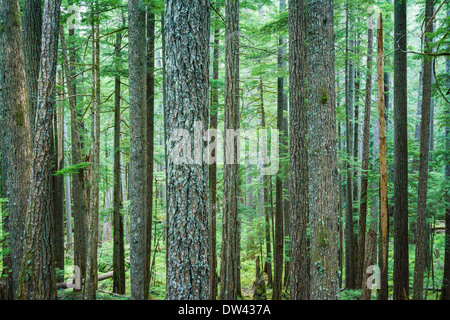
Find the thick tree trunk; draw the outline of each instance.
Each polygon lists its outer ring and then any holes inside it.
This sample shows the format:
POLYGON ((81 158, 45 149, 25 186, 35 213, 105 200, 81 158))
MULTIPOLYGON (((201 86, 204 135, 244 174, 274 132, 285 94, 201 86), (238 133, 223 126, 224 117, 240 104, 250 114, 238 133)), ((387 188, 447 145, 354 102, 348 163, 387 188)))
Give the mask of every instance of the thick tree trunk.
POLYGON ((309 271, 309 262, 307 258, 307 239, 308 215, 309 208, 308 203, 308 153, 306 137, 308 133, 306 98, 306 90, 304 84, 306 80, 306 51, 305 42, 306 38, 304 8, 304 2, 290 0, 289 5, 289 40, 290 44, 289 61, 289 95, 290 107, 289 111, 290 125, 289 129, 290 145, 290 204, 291 208, 290 231, 290 300, 306 300, 310 298, 309 271))
POLYGON ((56 285, 54 251, 54 236, 53 207, 51 191, 52 159, 52 138, 57 61, 60 10, 61 0, 46 0, 44 4, 42 38, 42 54, 40 62, 40 71, 38 89, 38 104, 32 158, 33 162, 30 181, 30 193, 28 199, 27 213, 25 225, 24 248, 18 284, 17 297, 21 299, 39 300, 56 299, 56 285))
POLYGON ((333 1, 329 0, 323 0, 308 4, 306 8, 306 31, 308 36, 307 57, 308 72, 307 70, 308 128, 308 162, 310 179, 309 180, 309 204, 311 247, 311 300, 330 300, 339 299, 338 258, 338 210, 336 130, 335 68, 333 1))
POLYGON ((129 68, 130 124, 130 158, 129 181, 130 216, 130 264, 131 298, 135 300, 143 300, 147 295, 146 281, 147 253, 147 222, 148 218, 146 184, 142 182, 142 178, 146 180, 147 174, 146 154, 147 150, 146 145, 147 134, 146 129, 147 122, 146 66, 146 30, 145 26, 146 18, 146 8, 142 0, 133 0, 128 2, 129 16, 129 68))
MULTIPOLYGON (((168 108, 166 108, 167 103, 166 74, 166 46, 165 27, 165 11, 161 15, 161 32, 163 36, 161 40, 162 44, 162 65, 163 69, 162 73, 163 85, 162 83, 163 99, 163 108, 164 130, 164 163, 166 194, 165 202, 166 218, 165 235, 166 249, 169 247, 169 238, 168 234, 169 230, 169 223, 170 219, 168 207, 169 201, 167 193, 168 179, 168 159, 167 130, 166 124, 167 122, 167 116, 168 108)), ((167 249, 166 250, 166 288, 167 286, 167 279, 169 258, 169 253, 167 249)), ((166 296, 167 298, 167 291, 166 296)))
POLYGON ((2 151, 2 198, 8 198, 8 203, 1 206, 8 212, 8 218, 3 217, 4 227, 9 234, 9 248, 11 252, 6 261, 9 266, 6 272, 9 293, 15 295, 17 287, 22 256, 23 237, 29 187, 31 151, 30 125, 28 113, 25 71, 19 7, 19 2, 14 0, 1 0, 0 5, 0 25, 7 26, 0 29, 0 80, 2 108, 0 124, 2 135, 1 139, 2 151), (12 273, 8 272, 12 268, 12 273))
POLYGON ((236 300, 238 293, 238 268, 239 262, 237 261, 238 253, 238 208, 239 186, 239 169, 237 153, 238 148, 238 144, 235 138, 230 138, 230 134, 227 130, 235 130, 239 128, 239 27, 239 1, 235 0, 226 0, 225 7, 225 32, 226 36, 225 45, 225 136, 224 140, 230 144, 230 152, 225 152, 224 180, 222 244, 220 279, 221 281, 220 300, 236 300))
MULTIPOLYGON (((425 56, 423 63, 423 92, 421 114, 420 137, 420 151, 419 170, 418 193, 418 200, 416 230, 415 243, 416 241, 415 256, 414 281, 413 292, 413 299, 418 300, 423 300, 423 287, 424 273, 427 262, 426 261, 427 242, 426 237, 427 198, 428 180, 428 167, 430 139, 430 117, 432 93, 432 82, 433 62, 430 58, 425 56)), ((426 26, 425 31, 427 33, 433 32, 433 26, 431 19, 434 13, 433 6, 433 0, 426 0, 425 15, 424 25, 426 26)), ((430 52, 430 47, 432 40, 428 35, 425 35, 424 44, 424 53, 430 52)))
POLYGON ((394 120, 395 124, 394 129, 394 266, 393 270, 394 296, 394 300, 407 300, 409 297, 409 270, 408 247, 408 154, 407 131, 407 34, 406 26, 407 24, 407 1, 403 0, 394 0, 394 42, 395 46, 394 51, 394 120))
MULTIPOLYGON (((100 47, 99 14, 92 14, 92 92, 91 115, 91 148, 90 153, 91 157, 90 174, 90 185, 88 234, 87 253, 87 260, 85 290, 84 297, 88 300, 96 300, 97 281, 98 267, 97 256, 99 237, 99 187, 100 145, 100 47)), ((98 2, 92 5, 92 9, 98 11, 98 2)))
POLYGON ((166 121, 165 126, 167 134, 166 136, 168 171, 167 191, 169 220, 168 243, 167 300, 189 299, 202 300, 210 298, 209 281, 209 249, 208 166, 199 156, 207 149, 202 137, 203 131, 209 127, 209 49, 210 27, 210 0, 187 1, 181 0, 168 0, 165 9, 165 59, 167 104, 165 104, 166 121), (179 130, 183 130, 190 142, 192 136, 194 143, 194 153, 191 148, 184 147, 182 158, 178 148, 179 130))
POLYGON ((151 251, 152 235, 153 195, 153 182, 154 152, 154 116, 155 94, 155 75, 154 71, 155 67, 155 16, 152 10, 154 10, 152 6, 149 6, 147 12, 147 72, 146 77, 147 93, 147 139, 147 192, 147 229, 146 234, 147 238, 146 243, 147 247, 146 251, 147 255, 146 259, 147 263, 145 270, 146 275, 145 294, 145 299, 148 299, 150 280, 151 251))

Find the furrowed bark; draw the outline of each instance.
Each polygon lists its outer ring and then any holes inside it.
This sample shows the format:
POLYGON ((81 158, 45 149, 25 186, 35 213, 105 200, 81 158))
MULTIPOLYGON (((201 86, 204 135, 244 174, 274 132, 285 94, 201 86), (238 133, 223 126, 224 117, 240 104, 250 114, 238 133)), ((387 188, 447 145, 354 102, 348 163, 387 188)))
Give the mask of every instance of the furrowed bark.
POLYGON ((291 209, 290 228, 290 300, 306 300, 310 298, 309 262, 307 258, 307 234, 309 205, 308 204, 308 153, 306 137, 308 130, 305 82, 306 78, 306 49, 305 45, 306 33, 306 26, 304 12, 304 1, 290 1, 289 2, 289 40, 290 44, 289 61, 289 95, 290 107, 289 111, 290 125, 289 129, 290 145, 290 205, 291 209))
POLYGON ((9 248, 12 252, 4 260, 8 268, 5 272, 8 277, 7 282, 9 295, 15 296, 17 288, 23 251, 23 241, 22 237, 24 232, 31 165, 31 143, 30 124, 28 114, 28 110, 23 48, 21 30, 21 21, 18 1, 12 0, 1 0, 0 5, 0 61, 0 94, 2 110, 0 122, 2 151, 1 155, 2 167, 2 198, 8 198, 8 202, 2 204, 2 209, 6 210, 8 217, 3 216, 3 226, 10 236, 4 244, 4 248, 9 248))
POLYGON ((129 56, 130 124, 130 158, 129 181, 130 216, 130 264, 131 298, 136 301, 145 299, 148 288, 145 288, 147 259, 147 220, 148 215, 147 204, 146 184, 141 181, 147 177, 146 150, 146 140, 147 136, 146 127, 147 110, 146 79, 146 52, 145 5, 142 0, 133 0, 128 2, 129 16, 129 56))
POLYGON ((206 148, 203 138, 203 131, 209 127, 209 48, 210 26, 210 0, 187 1, 183 0, 168 0, 165 9, 165 46, 166 96, 165 112, 167 116, 165 126, 167 133, 166 137, 168 169, 167 193, 169 222, 168 238, 167 300, 201 300, 210 299, 209 280, 209 248, 208 167, 201 157, 206 148), (194 141, 193 149, 185 146, 182 155, 178 145, 180 136, 176 137, 176 129, 182 129, 187 139, 194 141))
POLYGON ((394 7, 394 103, 394 212, 394 266, 393 271, 394 293, 394 300, 409 300, 409 270, 408 247, 408 154, 407 131, 407 55, 407 0, 394 0, 394 7))
POLYGON ((40 62, 40 72, 38 88, 38 104, 32 158, 33 163, 30 178, 30 191, 28 199, 27 214, 25 225, 24 248, 18 284, 17 298, 35 300, 56 299, 56 285, 54 251, 54 239, 53 204, 51 200, 52 148, 53 117, 55 93, 59 24, 61 0, 46 0, 44 4, 42 38, 42 54, 40 62))
POLYGON ((239 262, 237 261, 238 253, 238 223, 239 171, 237 152, 238 145, 234 138, 231 139, 228 130, 239 128, 239 20, 239 1, 235 0, 226 0, 225 7, 225 32, 226 36, 225 45, 225 124, 225 137, 224 141, 228 141, 233 151, 227 152, 225 149, 223 213, 221 267, 220 274, 221 287, 220 290, 220 300, 236 300, 238 293, 238 268, 239 262))
POLYGON ((336 130, 336 115, 334 45, 334 35, 333 0, 323 0, 308 4, 306 8, 307 33, 308 37, 307 52, 307 69, 308 127, 309 204, 310 227, 311 241, 311 300, 339 300, 338 257, 338 223, 339 215, 338 208, 336 130))

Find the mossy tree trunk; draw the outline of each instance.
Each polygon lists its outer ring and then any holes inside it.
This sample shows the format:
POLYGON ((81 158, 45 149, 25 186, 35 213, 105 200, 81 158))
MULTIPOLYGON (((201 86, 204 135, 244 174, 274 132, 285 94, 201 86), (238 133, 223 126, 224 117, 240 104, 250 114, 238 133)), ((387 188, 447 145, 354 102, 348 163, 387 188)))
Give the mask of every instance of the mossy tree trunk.
POLYGON ((42 53, 40 63, 40 72, 38 88, 38 104, 32 156, 33 163, 30 178, 30 190, 28 201, 24 239, 24 247, 17 292, 17 298, 35 300, 56 299, 56 285, 54 251, 54 236, 53 207, 51 191, 52 160, 53 116, 54 107, 57 61, 60 10, 61 0, 46 0, 44 4, 42 38, 42 53))
POLYGON ((8 215, 6 220, 3 215, 4 230, 10 234, 9 241, 4 243, 5 247, 10 249, 11 254, 6 257, 8 268, 5 272, 8 276, 8 290, 11 295, 15 295, 18 283, 20 267, 22 256, 23 236, 25 221, 25 213, 27 209, 27 204, 31 163, 31 138, 28 111, 26 83, 19 2, 14 0, 1 0, 0 5, 0 94, 2 109, 0 124, 1 129, 2 165, 2 198, 8 198, 8 203, 2 204, 3 213, 8 215), (8 272, 12 268, 12 273, 8 272))
POLYGON ((329 0, 310 2, 306 8, 307 55, 307 61, 308 137, 308 149, 309 187, 309 206, 311 245, 311 262, 310 279, 311 293, 310 298, 314 300, 339 300, 338 257, 338 223, 339 215, 338 208, 336 130, 335 65, 333 1, 329 0))

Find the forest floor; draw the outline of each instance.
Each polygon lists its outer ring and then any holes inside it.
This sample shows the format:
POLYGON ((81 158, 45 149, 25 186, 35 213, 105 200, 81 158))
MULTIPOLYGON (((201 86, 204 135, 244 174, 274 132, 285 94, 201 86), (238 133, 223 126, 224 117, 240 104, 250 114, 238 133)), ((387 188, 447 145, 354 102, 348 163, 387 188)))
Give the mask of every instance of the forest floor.
MULTIPOLYGON (((430 271, 425 274, 425 280, 424 287, 440 289, 443 273, 444 243, 444 234, 436 234, 433 243, 433 263, 430 267, 430 271)), ((155 256, 155 266, 152 271, 152 276, 150 288, 150 299, 155 300, 161 300, 165 298, 165 256, 166 254, 164 246, 159 246, 155 256)), ((251 300, 253 296, 253 283, 255 279, 255 263, 253 258, 242 259, 241 266, 241 283, 242 299, 247 300, 251 300)), ((130 295, 129 278, 129 261, 126 261, 127 283, 126 294, 122 296, 111 294, 112 290, 113 282, 112 278, 104 280, 99 282, 99 290, 97 296, 99 300, 128 300, 130 295)), ((102 244, 99 250, 99 258, 98 262, 99 274, 107 273, 112 270, 112 263, 113 251, 112 242, 107 242, 102 244)), ((82 294, 76 293, 69 289, 58 291, 58 299, 69 300, 74 300, 82 299, 82 294)), ((69 251, 66 256, 65 281, 69 281, 70 277, 73 276, 73 251, 69 251)), ((341 293, 341 300, 359 300, 361 295, 361 290, 343 290, 341 293)), ((410 274, 410 283, 411 289, 413 284, 414 264, 414 255, 415 245, 409 245, 410 274)), ((393 256, 392 245, 390 245, 389 260, 389 279, 390 291, 392 291, 392 280, 393 256)), ((426 299, 433 300, 437 299, 440 291, 426 290, 426 299)), ((270 299, 272 294, 272 289, 267 286, 267 298, 270 299)), ((283 287, 283 299, 288 299, 288 294, 283 287)), ((129 252, 129 245, 125 245, 126 257, 129 252)), ((267 284, 267 273, 265 275, 267 284)))

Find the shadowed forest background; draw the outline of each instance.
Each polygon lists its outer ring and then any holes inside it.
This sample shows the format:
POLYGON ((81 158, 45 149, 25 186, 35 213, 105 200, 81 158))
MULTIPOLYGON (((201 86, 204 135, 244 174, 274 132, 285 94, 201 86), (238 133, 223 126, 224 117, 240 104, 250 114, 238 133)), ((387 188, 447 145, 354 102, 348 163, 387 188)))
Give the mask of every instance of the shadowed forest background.
MULTIPOLYGON (((408 300, 450 300, 450 123, 450 4, 448 0, 242 0, 110 0, 0 0, 0 159, 1 163, 0 300, 24 299, 211 300, 408 300), (225 164, 175 164, 172 155, 180 139, 172 139, 175 129, 186 129, 196 144, 194 122, 229 135, 226 129, 279 131, 279 153, 272 154, 273 139, 259 132, 254 139, 266 139, 271 159, 278 156, 278 173, 264 175, 265 161, 225 164)), ((215 138, 200 142, 202 154, 217 155, 207 147, 215 138)), ((225 154, 226 160, 237 160, 236 154, 225 154)), ((265 151, 259 144, 258 155, 265 151)))

